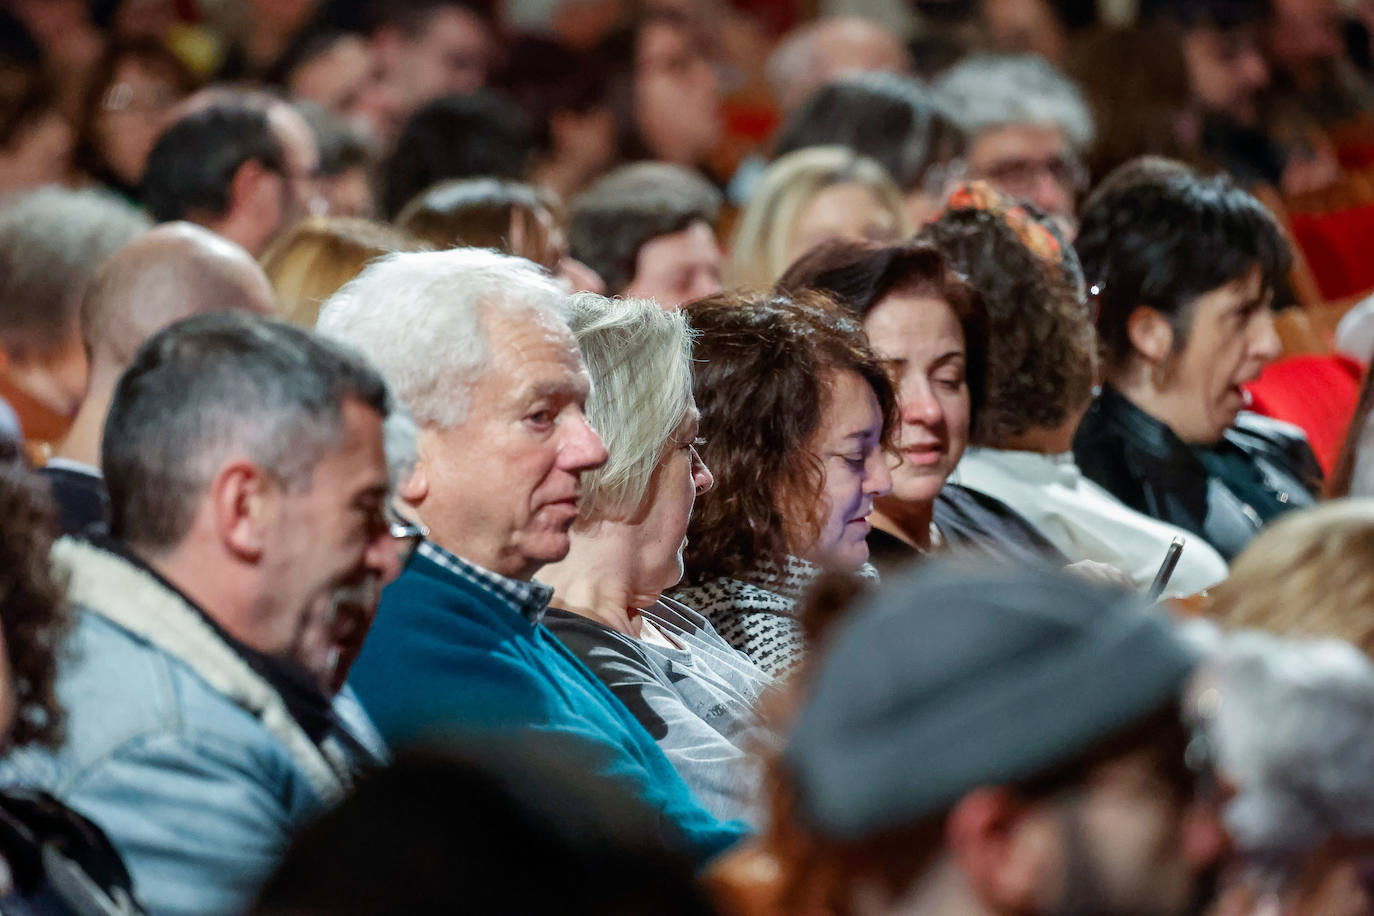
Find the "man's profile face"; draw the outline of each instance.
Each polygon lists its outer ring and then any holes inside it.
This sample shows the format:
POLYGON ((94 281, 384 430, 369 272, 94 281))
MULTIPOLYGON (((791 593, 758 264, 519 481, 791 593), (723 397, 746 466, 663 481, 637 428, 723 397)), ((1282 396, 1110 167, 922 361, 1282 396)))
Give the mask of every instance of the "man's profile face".
POLYGON ((529 311, 512 314, 488 313, 483 322, 491 353, 481 376, 471 385, 469 414, 463 423, 451 429, 425 428, 420 436, 420 470, 427 482, 427 493, 417 508, 438 545, 483 567, 512 578, 528 579, 543 565, 563 559, 569 548, 569 531, 577 515, 583 472, 603 465, 607 455, 599 437, 588 424, 582 409, 591 386, 569 329, 558 319, 529 311))
POLYGON ((682 230, 651 239, 638 249, 634 279, 621 293, 625 297, 654 299, 664 310, 675 310, 683 304, 720 292, 722 288, 723 257, 712 228, 703 220, 698 220, 682 230))
POLYGON ((282 146, 285 174, 278 176, 282 184, 281 205, 274 235, 284 232, 311 212, 320 197, 320 187, 318 178, 319 154, 314 134, 301 116, 293 110, 284 106, 275 106, 270 116, 273 130, 282 146))
POLYGON ((338 444, 315 465, 306 482, 274 489, 275 504, 266 538, 264 560, 277 605, 254 648, 298 663, 327 695, 338 690, 344 665, 357 654, 372 622, 381 588, 399 573, 399 554, 390 534, 386 511, 389 489, 380 414, 359 402, 347 401, 343 408, 343 433, 338 444))

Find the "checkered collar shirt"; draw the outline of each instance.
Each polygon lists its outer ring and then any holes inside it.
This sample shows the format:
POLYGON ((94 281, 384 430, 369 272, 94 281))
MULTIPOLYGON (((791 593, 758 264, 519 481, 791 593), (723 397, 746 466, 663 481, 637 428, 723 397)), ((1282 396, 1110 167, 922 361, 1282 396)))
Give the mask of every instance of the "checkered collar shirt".
POLYGON ((456 556, 429 540, 424 540, 416 551, 458 578, 484 592, 508 607, 534 625, 541 623, 554 591, 552 587, 534 580, 524 581, 507 578, 456 556))

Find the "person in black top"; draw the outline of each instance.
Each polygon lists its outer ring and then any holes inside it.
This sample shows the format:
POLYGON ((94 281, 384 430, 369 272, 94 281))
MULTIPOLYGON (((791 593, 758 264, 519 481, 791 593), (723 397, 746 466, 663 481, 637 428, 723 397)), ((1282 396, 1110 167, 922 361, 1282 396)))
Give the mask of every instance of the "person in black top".
POLYGON ((1292 425, 1242 412, 1247 402, 1244 386, 1281 352, 1270 306, 1283 284, 1292 257, 1277 222, 1261 204, 1225 176, 1205 177, 1179 162, 1147 158, 1127 164, 1108 177, 1087 202, 1076 246, 1097 305, 1105 384, 1075 436, 1074 453, 1084 473, 1135 509, 1197 533, 1229 559, 1240 552, 1264 523, 1291 508, 1312 504, 1321 475, 1303 433, 1292 425))

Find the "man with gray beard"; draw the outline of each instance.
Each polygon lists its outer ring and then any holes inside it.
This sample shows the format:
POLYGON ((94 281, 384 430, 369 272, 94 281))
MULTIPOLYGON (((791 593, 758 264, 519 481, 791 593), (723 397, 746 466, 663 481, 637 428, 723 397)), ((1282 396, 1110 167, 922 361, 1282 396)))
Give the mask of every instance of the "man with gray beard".
POLYGON ((396 538, 410 531, 391 516, 383 430, 391 405, 383 380, 357 355, 296 328, 244 312, 218 312, 179 321, 144 344, 114 389, 100 450, 110 501, 110 537, 61 540, 52 553, 79 616, 64 652, 56 693, 67 714, 67 736, 54 753, 23 747, 0 762, 0 784, 42 788, 102 826, 130 870, 136 894, 151 914, 233 914, 244 910, 296 830, 346 793, 359 767, 382 760, 385 746, 350 691, 335 695, 369 626, 380 588, 398 573, 403 559, 396 538))

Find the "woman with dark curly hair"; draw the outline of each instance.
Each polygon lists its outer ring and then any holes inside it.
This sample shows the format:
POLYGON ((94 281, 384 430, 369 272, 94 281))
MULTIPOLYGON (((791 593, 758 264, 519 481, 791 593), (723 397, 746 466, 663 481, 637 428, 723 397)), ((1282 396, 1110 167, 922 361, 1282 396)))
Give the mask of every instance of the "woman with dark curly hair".
POLYGON ((920 242, 886 245, 834 240, 816 247, 793 264, 778 283, 781 290, 813 289, 827 294, 859 315, 872 345, 890 369, 900 401, 899 462, 893 470, 893 492, 877 501, 869 543, 872 561, 883 574, 922 553, 945 549, 973 552, 1015 562, 1064 561, 1063 556, 1035 528, 995 498, 947 482, 968 445, 970 427, 984 404, 988 339, 986 311, 976 291, 954 271, 938 249, 920 242))
MULTIPOLYGON (((69 624, 60 584, 54 581, 47 558, 58 529, 56 510, 44 480, 26 466, 16 441, 0 440, 0 752, 28 744, 56 745, 62 741, 64 719, 54 691, 60 646, 69 624)), ((0 793, 0 912, 21 914, 142 913, 132 899, 130 878, 113 847, 99 828, 42 791, 7 788, 0 793)), ((0 769, 0 783, 10 783, 9 774, 0 769)))
POLYGON ((875 500, 892 489, 890 442, 897 420, 897 396, 881 359, 872 351, 859 323, 845 310, 818 293, 792 294, 726 293, 700 300, 684 309, 698 335, 694 395, 700 413, 701 457, 714 472, 715 487, 698 499, 688 532, 685 583, 672 597, 707 616, 722 636, 774 677, 786 674, 800 661, 804 639, 794 612, 797 599, 822 567, 870 571, 867 542, 875 500))
MULTIPOLYGON (((1071 452, 1074 432, 1091 402, 1096 370, 1096 337, 1075 252, 1046 220, 978 181, 954 190, 945 212, 918 236, 939 248, 980 293, 988 310, 990 333, 985 404, 974 423, 970 447, 956 471, 957 482, 1001 500, 1024 517, 1072 561, 1089 560, 1112 565, 1142 589, 1151 583, 1173 539, 1187 532, 1132 510, 1081 473, 1071 452)), ((1207 543, 1195 538, 1187 544, 1166 593, 1187 596, 1225 579, 1226 563, 1207 543)))

